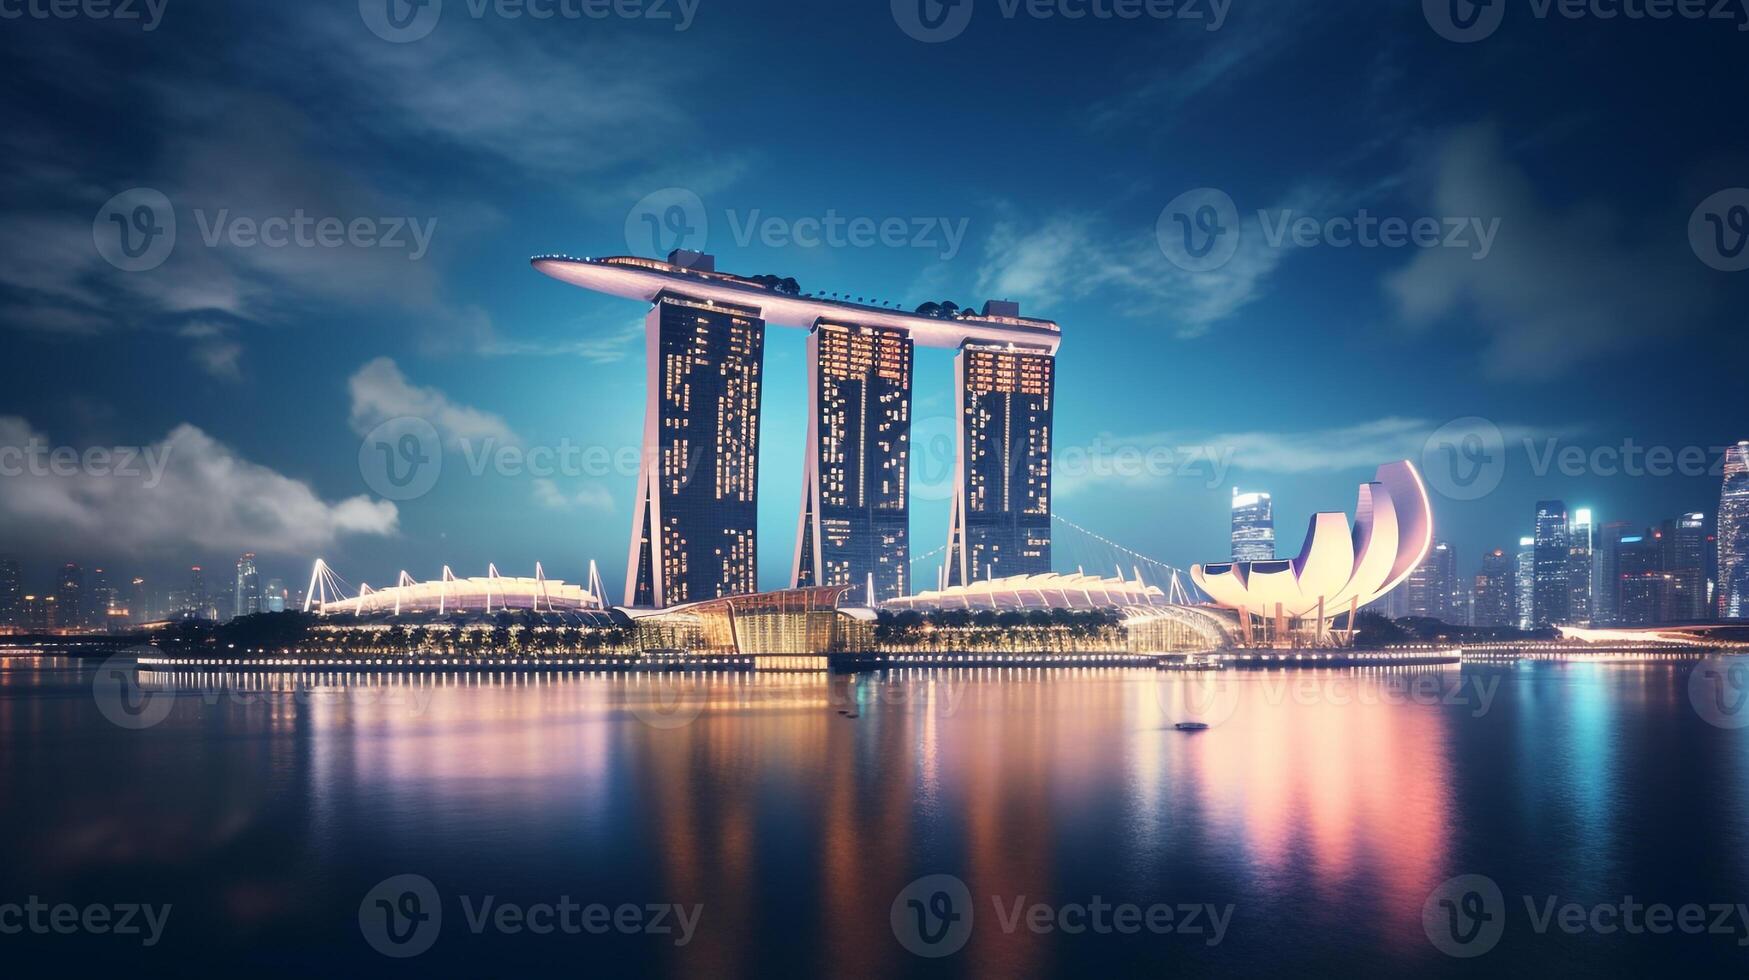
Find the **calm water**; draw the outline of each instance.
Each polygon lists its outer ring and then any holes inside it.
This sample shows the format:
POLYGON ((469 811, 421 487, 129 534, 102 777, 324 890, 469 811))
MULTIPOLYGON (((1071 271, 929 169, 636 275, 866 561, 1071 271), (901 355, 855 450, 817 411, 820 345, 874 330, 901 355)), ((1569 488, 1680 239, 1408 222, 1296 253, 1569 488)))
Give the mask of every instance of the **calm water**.
POLYGON ((729 676, 683 681, 635 677, 305 677, 245 678, 229 690, 213 675, 177 675, 147 686, 184 692, 119 716, 88 665, 45 657, 0 660, 0 902, 171 905, 156 947, 118 935, 0 934, 0 955, 12 976, 126 965, 136 974, 511 976, 530 971, 730 977, 805 973, 1023 976, 1088 973, 1526 975, 1576 972, 1641 975, 1681 968, 1740 973, 1749 962, 1749 924, 1732 914, 1729 935, 1538 933, 1525 903, 1749 904, 1749 733, 1709 725, 1689 703, 1690 665, 1533 664, 1383 672, 1232 673, 1208 693, 1196 676, 1131 670, 1069 672, 929 671, 860 680, 729 676), (469 921, 487 899, 526 910, 567 897, 580 906, 681 906, 697 923, 685 946, 670 912, 670 933, 532 934, 469 921), (1502 923, 1499 945, 1477 959, 1452 959, 1431 943, 1422 916, 1435 888, 1464 873, 1488 876, 1504 905, 1453 905, 1502 923), (1028 929, 1027 919, 1076 927, 1095 896, 1111 907, 1198 906, 1197 934, 1028 929), (435 944, 415 959, 389 959, 372 950, 408 889, 380 882, 407 873, 430 880, 442 923, 397 919, 403 938, 435 944), (918 909, 921 925, 964 948, 944 959, 916 958, 900 942, 918 909), (962 881, 973 913, 947 930, 942 879, 900 895, 926 874, 962 881), (1213 730, 1176 732, 1188 690, 1213 730), (1218 943, 1206 907, 1227 918, 1218 943))

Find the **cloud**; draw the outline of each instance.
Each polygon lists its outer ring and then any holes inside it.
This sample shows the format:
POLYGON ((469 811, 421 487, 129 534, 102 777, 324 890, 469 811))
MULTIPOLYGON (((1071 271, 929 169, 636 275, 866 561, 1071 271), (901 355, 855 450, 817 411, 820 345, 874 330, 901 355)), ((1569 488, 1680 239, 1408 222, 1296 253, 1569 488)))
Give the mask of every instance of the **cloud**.
POLYGON ((191 342, 189 354, 192 360, 211 376, 223 381, 238 382, 242 380, 241 361, 243 350, 241 344, 231 337, 225 327, 211 322, 198 322, 185 325, 178 332, 178 336, 191 342))
POLYGON ((1630 228, 1612 208, 1584 203, 1563 211, 1545 206, 1523 170, 1511 159, 1496 128, 1481 124, 1456 131, 1439 146, 1432 160, 1432 214, 1502 220, 1495 247, 1487 260, 1475 261, 1465 249, 1425 249, 1406 267, 1385 278, 1384 288, 1407 327, 1421 331, 1468 313, 1483 341, 1482 361, 1495 375, 1520 378, 1549 377, 1602 354, 1629 349, 1655 338, 1669 338, 1711 306, 1705 272, 1685 247, 1683 218, 1646 231, 1630 228))
POLYGON ((1187 272, 1170 263, 1153 235, 1122 236, 1091 216, 1061 215, 1029 226, 1015 219, 997 222, 986 242, 984 260, 977 278, 977 290, 984 295, 1021 298, 1050 307, 1099 292, 1110 296, 1121 316, 1164 321, 1183 339, 1204 335, 1215 324, 1233 316, 1260 296, 1265 282, 1287 253, 1285 249, 1269 247, 1254 218, 1246 218, 1237 253, 1221 269, 1200 273, 1187 272))
POLYGON ((180 424, 158 443, 135 450, 61 449, 18 416, 0 416, 0 465, 4 465, 5 493, 0 494, 0 538, 27 548, 123 553, 140 558, 198 550, 308 556, 350 536, 392 536, 398 528, 398 511, 393 503, 360 496, 334 502, 325 501, 307 484, 250 461, 191 424, 180 424))
POLYGON ((435 428, 449 447, 458 447, 463 441, 478 442, 489 440, 505 444, 518 442, 518 438, 505 421, 497 415, 453 402, 437 388, 414 386, 391 358, 381 357, 367 363, 351 376, 348 383, 351 399, 350 422, 355 432, 362 436, 387 420, 405 417, 422 419, 435 428))
POLYGON ((604 512, 611 512, 613 505, 612 495, 600 484, 588 484, 574 494, 567 496, 553 479, 537 478, 531 482, 536 502, 542 506, 555 511, 568 511, 582 509, 604 512))

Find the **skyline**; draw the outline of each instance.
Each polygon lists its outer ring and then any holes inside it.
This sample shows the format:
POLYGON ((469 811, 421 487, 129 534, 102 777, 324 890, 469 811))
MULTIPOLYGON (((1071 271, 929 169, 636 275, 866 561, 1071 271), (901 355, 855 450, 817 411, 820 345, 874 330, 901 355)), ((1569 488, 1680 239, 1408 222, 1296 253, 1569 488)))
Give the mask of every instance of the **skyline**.
MULTIPOLYGON (((34 201, 7 214, 0 324, 16 356, 0 367, 0 444, 178 449, 163 478, 202 507, 27 478, 0 508, 0 549, 51 569, 69 559, 166 574, 251 550, 289 580, 317 553, 359 570, 543 561, 576 579, 593 557, 616 579, 637 473, 472 476, 482 446, 619 451, 639 444, 638 313, 623 303, 528 280, 524 257, 548 251, 657 254, 650 231, 696 233, 727 269, 795 276, 803 289, 915 305, 1007 299, 1066 325, 1059 367, 1056 510, 1179 567, 1222 554, 1232 485, 1271 492, 1279 528, 1295 529, 1380 459, 1413 458, 1453 419, 1490 418, 1510 456, 1498 487, 1475 501, 1434 495, 1441 529, 1465 564, 1529 531, 1528 509, 1546 497, 1639 523, 1717 506, 1717 476, 1605 476, 1627 442, 1679 451, 1733 445, 1749 428, 1730 392, 1749 341, 1730 325, 1745 279, 1702 263, 1688 241, 1689 216, 1718 190, 1740 183, 1745 139, 1684 93, 1730 89, 1732 61, 1694 56, 1735 40, 1709 25, 1530 24, 1467 47, 1445 42, 1411 9, 1380 14, 1358 4, 1234 7, 1218 31, 983 18, 942 45, 912 41, 881 8, 823 21, 784 3, 701 9, 688 31, 608 19, 582 35, 511 20, 452 18, 419 44, 387 45, 361 25, 355 3, 241 12, 193 2, 147 42, 107 26, 73 22, 0 39, 16 57, 13 199, 34 201), (633 55, 671 49, 700 72, 736 44, 777 44, 796 21, 883 83, 845 80, 841 114, 813 95, 720 138, 695 160, 661 137, 794 84, 831 64, 813 47, 755 77, 724 76, 711 87, 654 86, 633 55), (1439 216, 1501 218, 1485 260, 1413 248, 1294 245, 1293 218, 1324 221, 1439 216), (216 122, 201 122, 149 87, 136 116, 116 116, 102 143, 122 148, 75 181, 50 149, 92 146, 92 133, 63 120, 100 109, 105 80, 172 76, 218 50, 204 97, 216 122), (416 500, 385 498, 359 466, 361 440, 379 421, 405 414, 429 416, 447 450, 445 475, 416 500), (178 216, 178 244, 161 269, 122 273, 93 250, 93 224, 109 199, 135 186, 160 189, 178 216), (236 221, 296 215, 401 218, 435 232, 404 249, 238 246, 236 221), (1223 191, 1243 215, 1240 247, 1220 269, 1192 273, 1175 264, 1158 227, 1175 198, 1204 186, 1223 191), (581 144, 541 94, 563 83, 624 94, 590 104, 614 139, 581 144), (1527 62, 1509 88, 1474 62, 1516 56, 1560 35, 1586 41, 1527 62), (306 78, 255 37, 305 38, 328 74, 306 78), (1554 80, 1589 78, 1611 115, 1572 113, 1554 80), (451 87, 494 97, 492 114, 442 114, 432 96, 451 87), (1018 91, 969 70, 982 56, 1030 61, 1018 91), (1178 472, 1103 477, 1118 456, 1153 451, 1178 472), (884 101, 921 99, 955 137, 939 138, 884 101), (299 107, 313 97, 341 109, 343 133, 325 135, 299 107), (1364 123, 1302 112, 1308 99, 1373 108, 1364 123), (1091 52, 1165 51, 1153 75, 1091 52), (1025 130, 1025 169, 981 150, 1025 130), (1617 146, 1622 126, 1666 133, 1658 148, 1617 146), (1605 69, 1627 53, 1658 70, 1630 82, 1605 69), (1303 378, 1357 392, 1355 400, 1302 397, 1303 378), (177 461, 235 465, 233 480, 214 484, 177 461), (510 78, 484 70, 508 52, 529 68, 510 78), (1306 70, 1315 62, 1364 66, 1363 78, 1306 70), (298 519, 263 522, 250 504, 267 501, 298 519), (840 145, 869 147, 863 160, 837 167, 840 145), (1471 81, 1468 102, 1437 84, 1450 76, 1471 81), (855 218, 872 222, 873 245, 853 244, 855 218), (1280 90, 1281 73, 1311 77, 1300 94, 1280 90), (778 157, 795 163, 781 183, 765 174, 778 157), (904 223, 904 236, 880 237, 884 219, 904 223), (71 65, 90 88, 65 89, 71 65)), ((775 542, 795 526, 806 432, 804 342, 791 334, 769 345, 759 526, 775 542)), ((952 356, 920 349, 916 361, 913 553, 946 541, 952 356)), ((759 585, 781 586, 794 570, 788 545, 761 555, 759 585)))

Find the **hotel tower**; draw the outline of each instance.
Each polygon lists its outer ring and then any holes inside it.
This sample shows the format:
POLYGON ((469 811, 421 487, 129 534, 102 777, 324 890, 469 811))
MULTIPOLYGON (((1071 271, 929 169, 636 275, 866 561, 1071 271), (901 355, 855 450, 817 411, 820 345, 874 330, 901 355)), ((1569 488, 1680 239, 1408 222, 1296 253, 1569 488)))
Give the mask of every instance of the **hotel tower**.
POLYGON ((803 496, 790 579, 795 587, 843 587, 847 599, 872 605, 913 592, 909 538, 909 480, 915 347, 955 349, 956 406, 959 417, 950 538, 941 578, 951 585, 1051 570, 1050 462, 1056 354, 1062 334, 1054 322, 1022 317, 1017 304, 992 301, 979 313, 949 304, 927 304, 916 311, 802 293, 794 280, 721 274, 708 254, 674 253, 667 262, 628 256, 603 258, 537 257, 532 265, 546 275, 589 290, 650 303, 646 324, 646 414, 625 595, 630 607, 659 608, 757 592, 757 496, 763 351, 767 324, 807 330, 807 428, 804 450, 803 496))

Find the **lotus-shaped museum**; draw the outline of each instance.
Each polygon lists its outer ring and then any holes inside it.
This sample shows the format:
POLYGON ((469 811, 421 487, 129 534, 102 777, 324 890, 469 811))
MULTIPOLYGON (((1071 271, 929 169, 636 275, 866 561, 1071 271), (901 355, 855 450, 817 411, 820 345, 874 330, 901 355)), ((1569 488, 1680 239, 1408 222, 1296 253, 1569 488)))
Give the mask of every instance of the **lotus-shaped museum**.
POLYGON ((1192 581, 1219 605, 1240 612, 1242 621, 1252 616, 1275 624, 1281 632, 1293 621, 1315 622, 1319 633, 1339 614, 1352 614, 1400 585, 1427 556, 1432 542, 1431 506, 1423 481, 1410 462, 1402 461, 1380 467, 1374 481, 1360 486, 1354 527, 1343 513, 1318 513, 1311 520, 1304 546, 1298 558, 1192 566, 1192 581))

